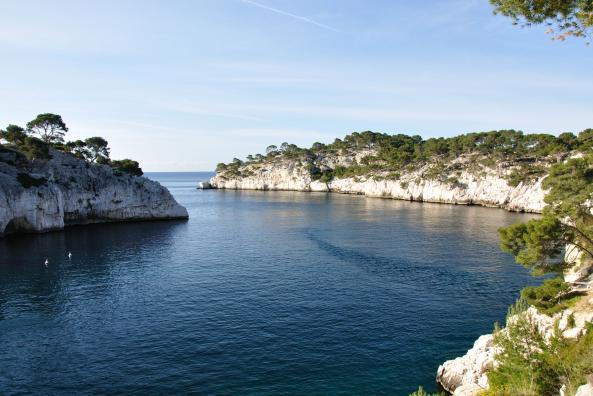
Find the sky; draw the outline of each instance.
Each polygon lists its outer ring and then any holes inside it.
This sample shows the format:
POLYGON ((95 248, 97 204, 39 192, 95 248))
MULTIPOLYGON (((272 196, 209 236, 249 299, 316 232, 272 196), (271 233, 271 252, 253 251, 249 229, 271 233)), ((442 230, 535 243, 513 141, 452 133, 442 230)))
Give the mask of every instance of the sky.
POLYGON ((216 164, 264 151, 267 145, 287 142, 309 147, 315 141, 327 143, 354 131, 418 134, 425 138, 499 129, 515 129, 530 133, 576 132, 593 126, 593 48, 578 40, 553 42, 542 27, 518 28, 505 17, 494 15, 487 0, 177 0, 59 1, 0 0, 0 128, 10 123, 23 125, 40 113, 60 113, 69 127, 68 140, 100 135, 109 141, 113 159, 130 158, 138 160, 145 171, 201 171, 214 169, 216 164))

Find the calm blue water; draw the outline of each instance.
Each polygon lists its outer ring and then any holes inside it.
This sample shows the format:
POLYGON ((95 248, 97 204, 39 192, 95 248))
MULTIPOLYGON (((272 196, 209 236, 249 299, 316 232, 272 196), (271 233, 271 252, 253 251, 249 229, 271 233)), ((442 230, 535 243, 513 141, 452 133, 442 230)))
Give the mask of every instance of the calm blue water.
POLYGON ((491 331, 493 322, 501 319, 520 288, 535 281, 509 257, 498 251, 496 228, 530 217, 487 208, 415 203, 323 193, 206 191, 195 190, 196 181, 207 179, 206 174, 150 174, 163 183, 190 212, 190 221, 94 225, 69 228, 65 231, 34 236, 14 236, 0 241, 0 394, 155 394, 189 392, 200 394, 325 394, 375 394, 406 395, 420 384, 432 390, 438 363, 466 352, 478 335, 491 331), (65 258, 68 250, 74 254, 71 262, 65 258), (47 256, 51 262, 47 269, 42 264, 47 256))

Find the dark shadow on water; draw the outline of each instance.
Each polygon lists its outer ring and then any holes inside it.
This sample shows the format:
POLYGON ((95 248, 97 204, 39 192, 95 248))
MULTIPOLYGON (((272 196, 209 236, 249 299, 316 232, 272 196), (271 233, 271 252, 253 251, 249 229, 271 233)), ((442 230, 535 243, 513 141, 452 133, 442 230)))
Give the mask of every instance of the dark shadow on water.
POLYGON ((187 230, 187 220, 170 220, 166 221, 122 223, 108 223, 72 226, 60 231, 41 234, 32 234, 12 235, 0 240, 0 320, 4 317, 3 308, 14 292, 27 297, 31 303, 29 307, 36 307, 39 311, 60 309, 60 301, 65 294, 63 287, 73 281, 90 282, 96 281, 97 286, 96 293, 101 292, 100 288, 108 288, 111 282, 100 279, 112 277, 113 267, 124 266, 130 270, 142 270, 145 263, 136 259, 142 256, 141 252, 147 250, 159 250, 165 256, 167 251, 174 249, 174 240, 176 235, 187 230), (50 261, 47 267, 43 264, 46 258, 50 261), (68 252, 72 252, 72 259, 67 259, 68 252))

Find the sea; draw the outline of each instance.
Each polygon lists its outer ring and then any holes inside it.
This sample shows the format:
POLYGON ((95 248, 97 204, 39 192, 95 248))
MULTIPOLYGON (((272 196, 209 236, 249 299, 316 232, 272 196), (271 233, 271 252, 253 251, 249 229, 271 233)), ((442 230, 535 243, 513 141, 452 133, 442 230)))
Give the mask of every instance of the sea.
POLYGON ((520 288, 541 282, 499 249, 497 228, 535 217, 493 208, 412 202, 338 194, 271 191, 197 190, 197 183, 208 179, 213 173, 149 173, 145 176, 163 183, 190 214, 189 220, 98 224, 69 227, 63 231, 34 235, 13 235, 0 240, 0 395, 152 395, 175 394, 218 395, 407 395, 420 385, 434 392, 436 370, 440 363, 466 353, 478 336, 492 332, 494 323, 504 321, 508 306, 517 299, 520 288))

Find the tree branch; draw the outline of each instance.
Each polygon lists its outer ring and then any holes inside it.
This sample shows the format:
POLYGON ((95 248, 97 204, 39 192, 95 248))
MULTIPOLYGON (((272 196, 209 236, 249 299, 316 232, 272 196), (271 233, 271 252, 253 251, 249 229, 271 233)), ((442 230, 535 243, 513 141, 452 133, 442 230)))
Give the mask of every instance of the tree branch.
POLYGON ((591 245, 593 245, 593 240, 590 238, 582 231, 577 227, 569 224, 562 224, 565 226, 575 231, 591 245))

